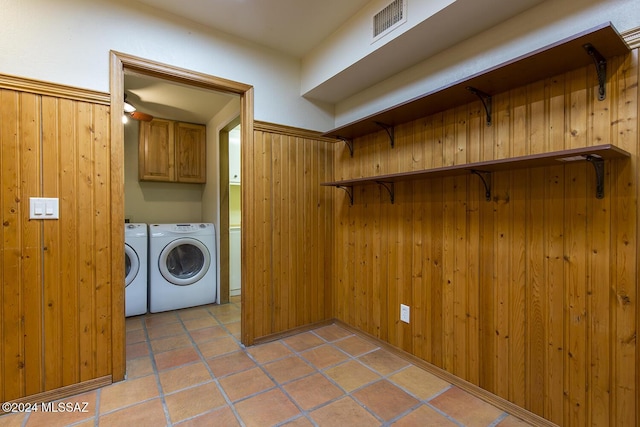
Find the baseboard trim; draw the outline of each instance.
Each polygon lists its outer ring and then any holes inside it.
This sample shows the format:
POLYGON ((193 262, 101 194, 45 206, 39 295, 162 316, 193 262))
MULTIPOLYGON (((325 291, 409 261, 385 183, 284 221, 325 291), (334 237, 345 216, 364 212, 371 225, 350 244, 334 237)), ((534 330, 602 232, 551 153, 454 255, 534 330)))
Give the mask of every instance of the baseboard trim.
POLYGON ((336 319, 330 319, 298 327, 281 332, 267 335, 254 339, 253 345, 257 345, 266 343, 282 339, 294 335, 336 323, 336 319))
POLYGON ((488 391, 483 389, 417 357, 378 338, 351 326, 337 319, 333 319, 333 323, 347 330, 405 360, 457 387, 534 426, 547 427, 558 427, 556 424, 529 411, 488 391))
POLYGON ((112 384, 112 376, 108 375, 79 383, 70 385, 55 389, 31 395, 10 401, 9 403, 41 403, 54 401, 76 395, 107 386, 112 384))
POLYGON ((376 337, 347 324, 337 319, 331 319, 302 326, 282 332, 268 335, 259 338, 254 341, 254 346, 282 339, 297 334, 333 324, 337 325, 403 359, 453 385, 534 426, 545 427, 558 427, 556 424, 533 413, 513 403, 462 379, 405 351, 390 344, 376 337))

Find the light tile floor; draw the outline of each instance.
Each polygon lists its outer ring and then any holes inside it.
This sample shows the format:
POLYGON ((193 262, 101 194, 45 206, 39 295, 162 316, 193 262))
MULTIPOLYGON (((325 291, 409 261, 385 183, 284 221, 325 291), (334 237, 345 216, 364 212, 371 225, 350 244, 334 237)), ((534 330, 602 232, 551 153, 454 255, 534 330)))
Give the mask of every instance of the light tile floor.
POLYGON ((276 341, 248 348, 240 344, 240 307, 237 298, 229 304, 204 306, 181 310, 127 318, 127 380, 64 400, 64 402, 78 402, 87 412, 11 414, 0 416, 0 426, 134 426, 293 426, 451 426, 506 427, 528 425, 518 419, 423 370, 337 325, 325 326, 276 341))

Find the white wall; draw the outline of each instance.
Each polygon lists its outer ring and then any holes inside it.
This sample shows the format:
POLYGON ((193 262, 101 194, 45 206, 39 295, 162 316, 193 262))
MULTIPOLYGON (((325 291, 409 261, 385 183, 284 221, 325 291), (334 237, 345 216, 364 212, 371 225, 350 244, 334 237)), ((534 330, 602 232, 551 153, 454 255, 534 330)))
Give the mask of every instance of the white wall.
POLYGON ((0 73, 9 74, 109 92, 109 51, 114 50, 252 85, 255 89, 255 119, 313 130, 325 131, 357 120, 544 46, 610 20, 620 32, 640 27, 640 0, 548 0, 476 36, 466 40, 432 57, 354 95, 333 106, 316 104, 300 97, 302 77, 301 64, 298 60, 153 9, 132 1, 122 0, 0 0, 2 23, 0 27, 0 73))
POLYGON ((317 105, 300 97, 300 64, 298 60, 159 11, 133 1, 119 0, 0 0, 0 73, 8 74, 105 92, 109 92, 109 51, 113 50, 247 84, 254 86, 255 118, 259 120, 310 129, 323 130, 333 126, 332 107, 317 105))
MULTIPOLYGON (((374 42, 372 42, 372 17, 387 5, 391 0, 372 0, 338 29, 302 58, 302 76, 300 93, 311 98, 318 96, 316 92, 319 86, 327 86, 327 82, 337 75, 346 73, 351 74, 351 78, 341 78, 339 83, 334 83, 331 91, 340 92, 333 94, 326 94, 326 88, 322 89, 323 95, 332 98, 343 99, 340 93, 348 95, 358 91, 354 87, 360 88, 370 80, 377 79, 381 68, 395 69, 394 61, 385 61, 372 68, 366 64, 366 58, 374 52, 392 40, 400 36, 422 22, 427 20, 440 11, 455 1, 452 0, 409 1, 406 21, 401 24, 374 42)), ((426 43, 421 50, 430 50, 431 46, 426 43)), ((409 59, 409 63, 416 63, 409 59)))
POLYGON ((335 127, 339 127, 424 94, 525 54, 609 21, 620 32, 640 27, 640 0, 547 0, 539 5, 432 57, 390 78, 340 102, 336 106, 335 127))
POLYGON ((220 131, 240 115, 240 105, 239 98, 230 102, 211 119, 207 124, 207 159, 208 163, 207 174, 207 181, 203 196, 203 207, 202 213, 203 221, 215 223, 219 228, 220 216, 220 178, 219 174, 220 154, 219 147, 220 143, 219 138, 220 131))
MULTIPOLYGON (((202 197, 202 221, 207 222, 214 223, 216 230, 216 246, 218 250, 221 246, 220 231, 220 179, 219 168, 220 160, 219 139, 220 131, 240 115, 240 105, 239 98, 231 101, 212 118, 207 124, 207 179, 202 197)), ((220 303, 220 285, 221 281, 220 272, 220 267, 217 271, 217 302, 220 303)), ((220 250, 216 251, 217 261, 217 265, 220 265, 220 250)))

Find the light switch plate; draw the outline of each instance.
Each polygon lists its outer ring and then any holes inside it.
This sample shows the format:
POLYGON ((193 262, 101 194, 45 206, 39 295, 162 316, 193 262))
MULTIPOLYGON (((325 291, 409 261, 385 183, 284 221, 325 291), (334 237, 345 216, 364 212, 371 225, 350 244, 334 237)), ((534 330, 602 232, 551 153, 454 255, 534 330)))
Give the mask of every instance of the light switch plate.
POLYGON ((30 219, 59 219, 59 198, 42 198, 30 197, 30 219))

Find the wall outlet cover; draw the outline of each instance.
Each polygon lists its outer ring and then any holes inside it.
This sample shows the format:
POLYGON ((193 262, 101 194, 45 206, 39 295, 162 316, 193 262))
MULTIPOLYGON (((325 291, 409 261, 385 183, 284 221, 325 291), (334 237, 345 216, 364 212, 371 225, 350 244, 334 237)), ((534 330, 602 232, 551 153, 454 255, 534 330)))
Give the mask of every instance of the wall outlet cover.
POLYGON ((400 306, 400 319, 402 322, 409 323, 410 321, 410 307, 406 305, 402 304, 400 306))

